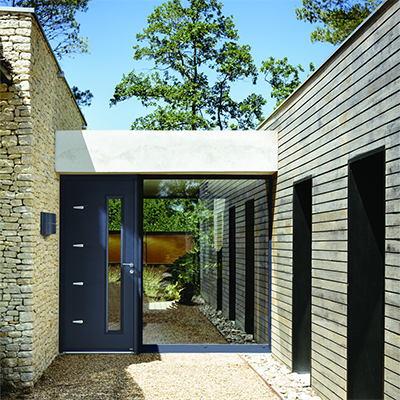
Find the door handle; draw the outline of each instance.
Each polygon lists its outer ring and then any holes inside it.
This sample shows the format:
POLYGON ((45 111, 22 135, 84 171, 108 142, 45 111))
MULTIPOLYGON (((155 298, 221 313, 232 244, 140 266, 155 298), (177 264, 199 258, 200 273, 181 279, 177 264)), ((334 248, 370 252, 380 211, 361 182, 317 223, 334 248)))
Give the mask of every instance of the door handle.
POLYGON ((130 268, 129 272, 132 276, 133 275, 135 274, 134 267, 134 263, 123 263, 122 265, 131 267, 130 268))
POLYGON ((124 266, 128 266, 132 268, 134 267, 134 263, 123 263, 124 266))

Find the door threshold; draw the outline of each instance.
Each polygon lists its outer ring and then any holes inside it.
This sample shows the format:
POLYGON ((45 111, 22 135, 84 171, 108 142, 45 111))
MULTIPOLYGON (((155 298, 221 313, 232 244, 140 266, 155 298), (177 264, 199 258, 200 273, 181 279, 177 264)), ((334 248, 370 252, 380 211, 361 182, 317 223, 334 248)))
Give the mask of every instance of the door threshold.
POLYGON ((59 355, 68 354, 137 354, 133 351, 126 350, 118 351, 109 351, 105 350, 93 351, 87 351, 84 350, 80 351, 64 351, 58 354, 61 354, 59 355))
MULTIPOLYGON (((212 344, 142 344, 140 353, 270 353, 271 351, 270 345, 264 344, 212 344)), ((67 354, 138 354, 133 351, 109 351, 105 350, 93 351, 88 351, 82 350, 80 351, 64 351, 60 353, 60 355, 67 354)))
POLYGON ((141 353, 270 353, 271 349, 269 345, 265 344, 216 344, 143 344, 141 348, 141 353))

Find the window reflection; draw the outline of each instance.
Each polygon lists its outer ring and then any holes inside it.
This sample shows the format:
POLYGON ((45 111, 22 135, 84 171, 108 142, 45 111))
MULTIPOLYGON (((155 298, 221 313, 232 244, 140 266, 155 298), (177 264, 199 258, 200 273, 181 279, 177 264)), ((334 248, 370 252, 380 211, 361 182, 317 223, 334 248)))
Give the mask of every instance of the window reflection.
POLYGON ((122 202, 120 198, 109 198, 108 203, 108 226, 109 228, 108 243, 108 323, 107 327, 109 331, 117 331, 121 330, 121 217, 122 209, 121 211, 122 202))
MULTIPOLYGON (((254 289, 254 311, 258 309, 266 310, 268 277, 268 267, 260 263, 265 257, 268 247, 266 231, 267 227, 267 184, 265 180, 227 180, 223 179, 193 180, 157 180, 149 179, 144 181, 143 220, 143 289, 144 293, 143 308, 143 344, 221 344, 246 342, 252 344, 252 337, 245 332, 246 267, 245 240, 245 203, 250 200, 256 202, 258 214, 254 230, 254 255, 257 265, 254 269, 254 282, 261 282, 254 289), (220 330, 215 326, 217 310, 219 311, 220 330), (229 321, 228 317, 234 317, 235 321, 229 321)), ((267 312, 255 314, 254 333, 258 335, 259 343, 266 343, 268 332, 264 327, 269 325, 267 312)))

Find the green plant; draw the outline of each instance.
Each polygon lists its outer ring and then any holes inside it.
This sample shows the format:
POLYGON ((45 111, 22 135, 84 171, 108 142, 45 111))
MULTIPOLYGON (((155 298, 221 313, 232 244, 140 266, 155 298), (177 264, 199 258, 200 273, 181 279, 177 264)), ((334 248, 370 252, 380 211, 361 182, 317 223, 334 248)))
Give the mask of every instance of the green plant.
POLYGON ((155 271, 154 270, 153 268, 149 267, 145 267, 143 270, 143 292, 146 297, 153 299, 157 298, 159 296, 157 296, 160 290, 161 275, 155 271))
POLYGON ((179 293, 180 289, 176 283, 166 283, 162 277, 160 272, 156 271, 151 267, 145 267, 143 270, 143 291, 145 296, 152 300, 167 301, 175 301, 179 300, 179 293))
POLYGON ((188 252, 183 255, 175 260, 168 268, 168 273, 171 274, 171 278, 172 282, 178 285, 182 289, 189 285, 192 285, 195 293, 199 293, 199 280, 200 270, 199 251, 191 251, 193 252, 188 252))
POLYGON ((115 265, 109 264, 108 271, 108 282, 111 283, 116 283, 120 282, 121 276, 121 272, 120 265, 115 265))
POLYGON ((164 295, 163 297, 165 301, 178 301, 180 298, 180 290, 177 283, 170 283, 165 287, 164 291, 164 295))

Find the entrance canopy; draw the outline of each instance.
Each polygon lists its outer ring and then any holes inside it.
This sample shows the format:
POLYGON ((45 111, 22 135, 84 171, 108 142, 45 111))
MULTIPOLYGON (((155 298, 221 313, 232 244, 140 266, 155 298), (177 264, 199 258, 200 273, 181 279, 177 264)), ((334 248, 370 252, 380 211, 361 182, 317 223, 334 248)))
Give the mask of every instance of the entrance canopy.
POLYGON ((57 173, 69 173, 158 174, 229 175, 268 175, 277 171, 278 161, 277 133, 273 131, 107 131, 86 130, 82 131, 56 131, 55 167, 57 173))

